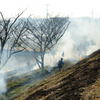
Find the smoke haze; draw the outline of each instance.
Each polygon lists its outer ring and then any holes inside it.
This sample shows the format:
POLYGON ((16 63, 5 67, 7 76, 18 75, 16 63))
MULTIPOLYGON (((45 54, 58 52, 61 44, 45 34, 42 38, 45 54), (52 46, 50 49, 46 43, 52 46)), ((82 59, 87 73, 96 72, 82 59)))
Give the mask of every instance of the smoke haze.
POLYGON ((98 19, 89 18, 83 17, 85 18, 73 18, 71 19, 71 23, 68 30, 66 32, 62 39, 58 42, 57 46, 54 48, 52 52, 54 51, 55 53, 52 54, 52 53, 48 55, 47 53, 47 56, 45 58, 46 62, 46 64, 50 65, 52 62, 52 65, 59 60, 62 56, 61 56, 63 51, 64 53, 64 59, 72 59, 79 60, 84 57, 85 57, 90 54, 96 50, 98 50, 100 47, 100 30, 99 32, 100 26, 100 21, 99 17, 98 19), (46 60, 47 59, 48 57, 48 60, 46 60))
POLYGON ((6 87, 6 82, 5 75, 3 71, 0 71, 0 94, 5 93, 7 88, 6 87))
MULTIPOLYGON (((76 60, 76 61, 80 60, 80 59, 85 57, 93 52, 98 49, 100 49, 100 20, 98 17, 97 19, 89 18, 83 17, 85 18, 74 18, 70 19, 71 21, 71 23, 68 29, 64 35, 57 44, 51 51, 46 53, 45 60, 45 65, 52 66, 56 65, 59 59, 62 57, 65 59, 63 60, 69 60, 73 61, 76 60)), ((16 73, 22 72, 23 73, 22 71, 26 72, 31 70, 34 68, 32 67, 37 68, 37 67, 33 58, 31 55, 32 52, 22 52, 10 58, 10 59, 7 64, 3 69, 5 71, 16 70, 15 74, 16 73)), ((6 85, 5 76, 1 70, 0 72, 0 94, 6 92, 6 85)))
MULTIPOLYGON (((84 57, 85 57, 90 54, 94 51, 100 48, 100 38, 99 40, 100 34, 100 30, 99 32, 100 26, 100 20, 99 18, 93 19, 95 18, 84 17, 82 18, 72 18, 70 19, 71 23, 72 24, 70 24, 68 29, 64 35, 57 44, 51 51, 46 53, 45 60, 45 65, 47 65, 51 66, 55 65, 62 56, 62 52, 63 53, 65 54, 63 56, 66 61, 66 59, 69 60, 67 59, 74 60, 79 60, 84 57)), ((8 69, 12 69, 18 67, 16 68, 23 66, 27 66, 27 63, 30 63, 32 67, 33 64, 34 66, 34 60, 32 56, 31 55, 30 57, 31 53, 27 54, 29 53, 19 53, 19 54, 11 58, 12 60, 9 61, 7 65, 6 70, 8 69)))

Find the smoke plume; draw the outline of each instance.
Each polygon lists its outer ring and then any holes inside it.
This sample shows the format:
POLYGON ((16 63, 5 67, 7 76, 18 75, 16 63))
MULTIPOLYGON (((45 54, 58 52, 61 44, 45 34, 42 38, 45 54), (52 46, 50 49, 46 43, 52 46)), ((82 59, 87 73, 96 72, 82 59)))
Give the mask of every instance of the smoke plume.
MULTIPOLYGON (((68 60, 75 61, 73 60, 77 61, 80 60, 80 59, 85 57, 90 54, 96 50, 100 48, 100 38, 99 40, 100 34, 100 30, 99 32, 100 26, 100 20, 99 18, 93 19, 95 18, 84 17, 82 18, 72 18, 70 19, 71 23, 72 24, 70 24, 68 29, 64 35, 57 44, 52 50, 46 53, 45 58, 45 65, 53 66, 57 64, 58 60, 62 57, 65 59, 63 60, 68 60), (63 57, 62 55, 63 52, 63 57)), ((21 68, 21 66, 27 66, 29 62, 30 64, 30 65, 34 67, 34 60, 31 55, 31 53, 27 54, 29 53, 20 53, 17 55, 11 60, 11 62, 9 61, 7 66, 6 69, 9 68, 7 69, 21 68)))
POLYGON ((2 71, 0 71, 0 95, 6 92, 7 90, 6 85, 6 81, 5 77, 6 77, 4 72, 2 71))

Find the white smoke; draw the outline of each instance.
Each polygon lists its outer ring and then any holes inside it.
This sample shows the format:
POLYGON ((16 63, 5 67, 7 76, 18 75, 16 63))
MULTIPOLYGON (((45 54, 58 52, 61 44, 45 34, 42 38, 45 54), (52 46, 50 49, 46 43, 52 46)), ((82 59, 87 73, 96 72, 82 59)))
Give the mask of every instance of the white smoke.
MULTIPOLYGON (((62 57, 62 53, 64 53, 63 56, 64 60, 66 59, 70 60, 69 59, 79 60, 81 58, 79 57, 84 57, 90 54, 98 49, 100 49, 100 19, 84 18, 73 18, 75 19, 71 19, 71 23, 69 28, 64 35, 57 44, 51 51, 46 53, 45 58, 45 65, 53 66, 57 64, 58 60, 62 57)), ((27 54, 25 55, 20 53, 20 54, 15 57, 17 58, 12 57, 9 61, 8 64, 4 68, 5 72, 7 69, 10 70, 18 68, 17 69, 18 74, 20 69, 20 71, 24 71, 23 67, 27 66, 26 67, 25 69, 28 71, 29 67, 26 65, 30 65, 32 67, 33 62, 34 62, 33 58, 29 55, 27 54)), ((7 89, 6 86, 6 77, 3 71, 0 71, 0 94, 5 93, 7 89)), ((38 68, 37 65, 36 67, 38 68)))
MULTIPOLYGON (((64 35, 53 49, 45 55, 45 65, 47 65, 51 66, 55 65, 62 56, 63 51, 64 52, 64 56, 63 57, 65 60, 68 59, 80 60, 81 57, 85 57, 90 54, 96 50, 100 48, 100 20, 99 18, 95 19, 87 17, 82 17, 84 18, 73 18, 69 20, 71 20, 71 24, 70 24, 68 29, 64 35)), ((9 69, 17 68, 16 67, 16 66, 21 68, 21 66, 25 66, 27 65, 27 61, 31 62, 31 65, 34 61, 34 60, 30 55, 30 54, 25 55, 20 53, 16 58, 17 59, 12 59, 11 62, 9 61, 10 64, 8 64, 9 69)))
POLYGON ((6 92, 7 91, 6 84, 6 77, 4 72, 2 71, 0 71, 0 95, 6 92))
POLYGON ((99 32, 100 26, 100 19, 98 18, 99 19, 87 18, 76 18, 78 19, 73 19, 71 24, 70 29, 71 36, 74 41, 75 45, 73 46, 75 50, 75 47, 78 48, 82 49, 77 52, 80 52, 82 56, 84 56, 88 55, 98 49, 100 49, 100 38, 99 40, 100 34, 100 30, 99 32), (82 51, 84 51, 84 54, 82 54, 82 51))
POLYGON ((100 49, 100 19, 87 18, 83 17, 85 18, 73 18, 71 19, 71 23, 68 30, 66 32, 62 39, 61 39, 57 45, 53 50, 55 53, 52 54, 52 52, 46 55, 45 58, 46 65, 54 65, 62 56, 62 52, 64 52, 64 59, 71 59, 80 60, 80 58, 85 57, 95 51, 99 49, 100 49))
POLYGON ((68 33, 67 35, 67 32, 61 40, 60 40, 56 46, 49 54, 47 53, 45 57, 45 61, 46 65, 48 65, 52 66, 56 64, 57 64, 58 60, 62 57, 65 59, 73 58, 73 50, 72 52, 73 48, 74 42, 71 38, 70 34, 68 33), (63 55, 61 54, 64 53, 63 55))

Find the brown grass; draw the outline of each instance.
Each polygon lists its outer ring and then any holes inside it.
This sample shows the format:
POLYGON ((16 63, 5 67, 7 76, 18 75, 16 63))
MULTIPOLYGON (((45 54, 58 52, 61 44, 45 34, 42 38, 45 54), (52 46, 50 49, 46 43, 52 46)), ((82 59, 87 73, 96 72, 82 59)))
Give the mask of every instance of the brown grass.
POLYGON ((100 100, 100 50, 98 50, 98 51, 89 56, 88 58, 84 59, 73 66, 69 68, 65 69, 64 69, 56 74, 46 79, 39 84, 33 86, 26 91, 21 94, 13 99, 14 100, 100 100))

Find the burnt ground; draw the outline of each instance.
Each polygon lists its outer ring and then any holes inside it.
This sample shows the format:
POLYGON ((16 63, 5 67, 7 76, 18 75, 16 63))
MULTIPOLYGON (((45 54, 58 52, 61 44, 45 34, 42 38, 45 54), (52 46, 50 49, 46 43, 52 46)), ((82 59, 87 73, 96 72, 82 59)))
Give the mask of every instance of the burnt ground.
POLYGON ((34 85, 26 91, 25 91, 18 96, 17 96, 11 100, 100 100, 100 50, 98 50, 86 58, 82 60, 73 66, 69 68, 65 69, 63 69, 59 72, 57 74, 53 75, 46 79, 36 85, 34 85))

